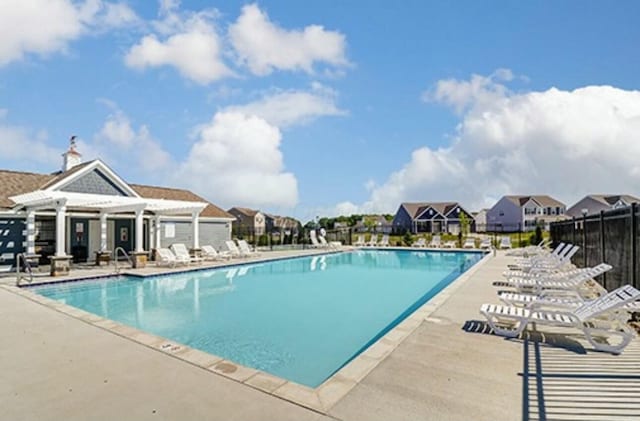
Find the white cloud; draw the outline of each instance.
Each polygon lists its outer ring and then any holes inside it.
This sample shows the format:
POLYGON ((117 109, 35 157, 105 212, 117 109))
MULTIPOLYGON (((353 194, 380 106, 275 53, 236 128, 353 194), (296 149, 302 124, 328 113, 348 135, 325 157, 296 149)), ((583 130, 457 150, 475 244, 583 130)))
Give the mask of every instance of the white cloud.
POLYGON ((413 151, 409 161, 372 190, 370 198, 360 209, 393 212, 402 201, 425 201, 458 200, 472 209, 491 205, 504 194, 551 194, 569 205, 585 194, 606 192, 639 194, 640 180, 640 143, 636 140, 640 129, 640 91, 630 91, 608 86, 587 86, 570 92, 554 88, 539 92, 513 93, 490 77, 478 83, 480 76, 473 76, 470 81, 448 80, 446 84, 438 83, 435 90, 447 86, 434 98, 458 110, 465 110, 449 146, 434 149, 426 146, 413 151))
POLYGON ((227 107, 226 111, 238 112, 259 117, 273 125, 282 128, 307 123, 316 118, 323 116, 338 116, 345 115, 346 111, 339 109, 335 103, 337 96, 336 91, 314 82, 310 91, 299 91, 295 90, 281 91, 265 96, 258 100, 245 105, 227 107))
POLYGON ((224 64, 221 57, 222 45, 215 28, 213 20, 217 14, 215 11, 207 10, 197 13, 189 13, 179 14, 177 10, 178 2, 164 1, 161 5, 160 11, 162 19, 153 23, 155 30, 165 38, 159 38, 157 34, 150 34, 145 36, 129 50, 125 57, 125 64, 130 67, 141 70, 151 67, 171 66, 177 69, 182 76, 195 82, 204 85, 232 74, 231 70, 224 64))
POLYGON ((170 167, 172 160, 170 155, 151 134, 147 126, 142 125, 135 129, 127 115, 113 103, 107 100, 101 100, 113 111, 107 117, 103 125, 90 142, 79 142, 79 149, 86 159, 100 158, 122 168, 127 167, 147 176, 157 176, 159 172, 163 171, 170 167))
POLYGON ((46 166, 54 168, 58 168, 61 163, 61 155, 63 151, 49 145, 47 141, 47 134, 44 132, 35 133, 29 129, 0 122, 0 149, 2 153, 0 160, 7 163, 6 168, 15 168, 24 167, 28 168, 46 166))
POLYGON ((271 22, 268 16, 255 4, 243 6, 241 14, 235 23, 229 27, 229 37, 241 63, 247 66, 251 72, 257 75, 266 75, 275 70, 301 70, 312 74, 314 64, 320 62, 336 67, 343 67, 349 64, 345 54, 346 46, 345 36, 339 32, 325 30, 321 25, 311 25, 299 30, 286 30, 271 22))
POLYGON ((193 146, 186 161, 182 163, 176 174, 175 183, 184 185, 226 207, 238 205, 261 208, 271 206, 294 207, 298 199, 297 180, 293 174, 285 171, 282 154, 280 150, 281 130, 258 117, 235 112, 218 112, 211 121, 199 128, 196 142, 193 146))
POLYGON ((107 2, 100 0, 88 0, 82 3, 74 2, 70 0, 2 0, 0 6, 0 66, 22 59, 28 54, 46 55, 65 51, 69 43, 92 31, 124 26, 138 21, 136 13, 125 4, 107 2))

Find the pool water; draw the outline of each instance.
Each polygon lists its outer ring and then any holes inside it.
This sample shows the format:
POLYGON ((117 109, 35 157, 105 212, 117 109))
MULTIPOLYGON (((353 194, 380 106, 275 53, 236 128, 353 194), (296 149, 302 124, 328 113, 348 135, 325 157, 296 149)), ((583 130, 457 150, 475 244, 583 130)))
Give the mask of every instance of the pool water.
POLYGON ((124 276, 33 287, 34 292, 113 320, 278 376, 311 387, 317 386, 483 257, 481 253, 374 250, 366 250, 298 258, 145 278, 124 276))

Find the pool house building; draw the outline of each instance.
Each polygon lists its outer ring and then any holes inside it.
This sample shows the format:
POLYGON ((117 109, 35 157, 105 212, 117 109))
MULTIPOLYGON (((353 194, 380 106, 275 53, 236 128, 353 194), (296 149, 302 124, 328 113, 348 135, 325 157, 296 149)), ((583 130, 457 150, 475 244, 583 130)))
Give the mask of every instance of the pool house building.
POLYGON ((32 262, 51 263, 51 275, 67 274, 71 258, 76 262, 108 258, 118 247, 132 255, 132 263, 137 267, 144 266, 151 251, 175 243, 183 243, 197 254, 202 243, 218 247, 230 238, 233 216, 188 190, 132 184, 126 182, 99 159, 83 163, 73 144, 63 155, 63 170, 52 174, 46 174, 0 170, 0 268, 5 271, 14 268, 18 254, 22 254, 32 262))

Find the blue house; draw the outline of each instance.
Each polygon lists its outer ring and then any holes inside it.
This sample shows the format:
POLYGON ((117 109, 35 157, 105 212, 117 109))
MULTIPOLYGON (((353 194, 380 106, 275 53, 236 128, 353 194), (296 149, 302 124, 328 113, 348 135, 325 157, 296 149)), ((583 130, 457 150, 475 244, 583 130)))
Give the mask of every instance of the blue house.
POLYGON ((408 231, 415 234, 420 233, 445 233, 456 234, 460 232, 460 221, 461 215, 464 215, 470 224, 471 231, 474 231, 474 219, 472 215, 457 202, 439 202, 435 203, 423 202, 406 202, 401 204, 393 219, 393 228, 395 232, 404 232, 408 231))

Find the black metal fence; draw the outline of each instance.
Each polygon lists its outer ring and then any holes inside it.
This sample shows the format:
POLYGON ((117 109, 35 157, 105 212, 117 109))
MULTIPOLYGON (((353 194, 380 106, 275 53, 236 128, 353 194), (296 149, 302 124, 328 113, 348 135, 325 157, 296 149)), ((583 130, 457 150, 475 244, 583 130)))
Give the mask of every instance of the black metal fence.
POLYGON ((580 246, 579 250, 571 261, 580 267, 593 266, 604 261, 613 266, 612 270, 601 276, 598 280, 604 287, 610 290, 629 283, 638 289, 640 285, 640 267, 639 263, 640 255, 640 206, 636 203, 630 206, 564 221, 552 223, 550 228, 552 241, 554 246, 561 242, 570 243, 580 246))
MULTIPOLYGON (((312 245, 310 237, 311 229, 299 228, 301 229, 293 229, 275 230, 271 232, 266 232, 262 230, 257 231, 252 229, 241 227, 234 227, 232 231, 232 237, 242 239, 257 247, 272 249, 305 249, 312 245)), ((351 245, 354 232, 353 228, 343 228, 334 230, 322 230, 327 242, 335 241, 339 241, 344 245, 351 245)), ((317 229, 316 234, 321 235, 321 229, 317 229)))

